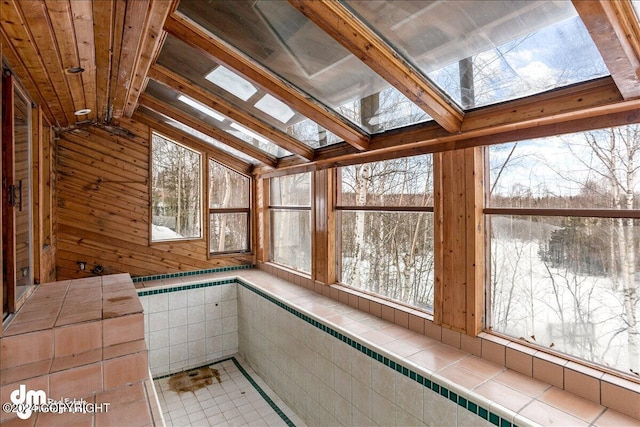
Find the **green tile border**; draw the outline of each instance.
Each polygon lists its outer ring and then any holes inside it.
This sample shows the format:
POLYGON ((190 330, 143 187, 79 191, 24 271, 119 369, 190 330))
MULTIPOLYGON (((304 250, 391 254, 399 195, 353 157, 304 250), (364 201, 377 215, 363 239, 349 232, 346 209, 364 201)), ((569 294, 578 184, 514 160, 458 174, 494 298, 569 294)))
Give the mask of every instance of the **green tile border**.
POLYGON ((238 280, 234 278, 232 279, 227 279, 217 280, 193 284, 174 286, 162 288, 158 288, 150 289, 146 290, 142 289, 137 290, 138 295, 139 297, 159 294, 176 292, 181 291, 200 288, 204 288, 214 286, 218 286, 228 284, 236 284, 238 280))
POLYGON ((236 282, 240 285, 297 317, 302 320, 343 342, 360 352, 392 369, 418 383, 437 394, 451 401, 497 426, 502 427, 519 427, 505 419, 485 408, 459 395, 453 391, 431 380, 426 378, 419 373, 398 363, 358 342, 328 326, 304 314, 258 289, 238 278, 236 282))
POLYGON ((247 264, 245 265, 232 266, 224 267, 220 267, 208 269, 173 273, 156 275, 146 276, 142 276, 132 277, 133 283, 138 283, 142 282, 158 280, 181 277, 193 276, 221 272, 243 270, 256 268, 254 264, 247 264))
MULTIPOLYGON (((287 425, 289 427, 295 427, 295 425, 270 397, 255 381, 238 361, 233 356, 210 363, 198 367, 185 370, 178 373, 186 372, 193 370, 211 366, 231 360, 243 375, 260 395, 287 425)), ((152 379, 155 380, 153 381, 170 377, 176 373, 159 376, 152 379)))

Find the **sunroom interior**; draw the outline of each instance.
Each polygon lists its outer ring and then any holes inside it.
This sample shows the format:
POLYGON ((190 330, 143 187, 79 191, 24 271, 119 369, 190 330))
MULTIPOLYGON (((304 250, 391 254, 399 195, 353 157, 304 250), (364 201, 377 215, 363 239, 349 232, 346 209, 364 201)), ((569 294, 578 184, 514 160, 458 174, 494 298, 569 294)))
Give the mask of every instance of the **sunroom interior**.
MULTIPOLYGON (((640 425, 640 3, 633 0, 553 1, 475 0, 72 0, 7 0, 0 4, 0 51, 2 59, 2 323, 0 327, 0 419, 3 425, 215 425, 214 418, 200 418, 168 398, 166 383, 172 376, 228 360, 245 365, 275 396, 267 406, 278 416, 251 419, 256 408, 245 407, 215 421, 221 425, 577 425, 640 425), (82 413, 24 412, 11 404, 21 386, 57 400, 72 398, 95 405, 82 413)), ((219 405, 209 393, 200 410, 219 405)), ((180 394, 199 400, 204 391, 180 394)))

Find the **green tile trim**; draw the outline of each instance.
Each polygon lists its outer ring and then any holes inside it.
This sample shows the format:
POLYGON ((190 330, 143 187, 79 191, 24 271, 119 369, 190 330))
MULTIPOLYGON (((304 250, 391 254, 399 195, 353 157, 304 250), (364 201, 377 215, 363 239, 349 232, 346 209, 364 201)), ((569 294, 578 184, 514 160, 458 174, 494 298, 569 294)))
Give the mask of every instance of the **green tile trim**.
POLYGON ((137 283, 149 281, 160 280, 172 278, 184 277, 229 271, 233 271, 251 269, 255 268, 255 266, 251 264, 244 265, 232 266, 224 267, 220 267, 208 269, 173 273, 156 275, 146 276, 138 276, 132 278, 133 283, 137 283))
POLYGON ((279 300, 258 289, 238 278, 236 282, 245 288, 292 314, 309 324, 327 333, 337 339, 345 343, 360 352, 424 386, 427 389, 453 402, 499 427, 518 427, 518 426, 483 407, 463 397, 443 386, 429 379, 425 378, 419 373, 402 365, 354 340, 347 336, 291 307, 279 300))
POLYGON ((138 290, 137 292, 139 297, 159 294, 176 292, 181 291, 200 288, 204 288, 214 286, 218 286, 228 284, 233 284, 237 283, 236 279, 225 279, 221 280, 218 280, 207 282, 193 284, 174 286, 163 288, 152 289, 144 290, 138 290))
POLYGON ((231 359, 236 366, 242 373, 263 398, 280 417, 287 425, 289 427, 295 427, 295 425, 288 417, 262 389, 253 379, 246 371, 237 361, 233 356, 231 359))
MULTIPOLYGON (((260 395, 287 425, 289 427, 295 427, 295 425, 270 397, 255 381, 236 359, 235 357, 229 357, 224 359, 209 363, 199 367, 186 370, 184 372, 211 366, 231 360, 243 375, 260 395)), ((177 373, 159 376, 152 379, 156 380, 163 379, 176 374, 177 373)))

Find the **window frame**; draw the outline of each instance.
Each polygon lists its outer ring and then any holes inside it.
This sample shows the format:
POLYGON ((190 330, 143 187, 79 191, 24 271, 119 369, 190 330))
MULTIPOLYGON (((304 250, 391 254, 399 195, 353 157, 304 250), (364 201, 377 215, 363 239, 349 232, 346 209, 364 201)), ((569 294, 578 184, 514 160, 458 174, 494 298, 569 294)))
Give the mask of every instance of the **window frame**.
POLYGON ((150 129, 149 169, 150 171, 149 190, 150 188, 149 201, 150 206, 149 213, 149 241, 150 245, 163 244, 177 242, 200 241, 205 239, 205 225, 203 215, 205 207, 203 193, 205 176, 203 162, 207 154, 186 144, 179 142, 175 139, 161 132, 154 129, 150 129), (172 238, 168 239, 154 240, 153 237, 153 158, 153 136, 155 135, 164 139, 178 146, 195 153, 199 155, 199 188, 198 192, 199 196, 199 236, 195 237, 172 238))
POLYGON ((267 225, 268 229, 268 262, 272 263, 278 266, 306 275, 313 275, 315 266, 314 255, 314 235, 315 231, 314 226, 314 189, 315 175, 311 172, 299 172, 281 176, 275 176, 268 179, 266 183, 268 188, 268 194, 267 215, 268 221, 267 225), (309 211, 310 235, 310 271, 305 271, 298 267, 281 263, 274 260, 273 223, 273 215, 274 211, 283 211, 296 212, 309 211), (310 198, 309 202, 309 206, 297 205, 278 205, 272 204, 273 194, 271 187, 272 180, 289 176, 299 175, 300 174, 309 174, 310 185, 309 194, 310 198))
POLYGON ((247 179, 248 195, 248 206, 245 208, 211 208, 209 199, 210 189, 208 189, 207 196, 208 230, 208 235, 207 244, 209 257, 232 254, 249 254, 253 252, 251 244, 252 242, 252 211, 251 207, 253 202, 252 179, 251 177, 236 170, 215 159, 211 156, 207 156, 207 179, 208 187, 211 183, 211 162, 214 162, 220 166, 226 168, 235 173, 247 179), (221 251, 212 251, 211 244, 211 228, 210 223, 212 214, 228 214, 231 213, 246 213, 247 218, 245 246, 247 248, 243 250, 221 251))
MULTIPOLYGON (((483 193, 484 199, 484 207, 482 211, 483 220, 486 232, 484 246, 485 269, 484 290, 485 295, 483 331, 489 334, 539 350, 551 353, 562 359, 567 360, 618 376, 624 372, 621 368, 606 365, 592 360, 584 359, 570 352, 550 347, 537 342, 522 338, 518 342, 515 336, 493 329, 493 313, 491 287, 492 271, 492 245, 491 216, 518 216, 541 217, 576 218, 627 219, 640 220, 640 208, 634 209, 623 208, 619 209, 603 208, 573 208, 491 207, 490 202, 491 195, 490 158, 490 148, 495 145, 506 145, 530 140, 529 139, 509 141, 484 147, 484 189, 483 193)), ((592 130, 603 130, 635 125, 634 124, 611 126, 600 128, 578 130, 571 133, 583 133, 592 130)), ((534 139, 541 139, 546 137, 542 136, 534 139)), ((548 137, 556 136, 560 134, 553 134, 548 137)))
MULTIPOLYGON (((432 157, 432 178, 433 182, 432 191, 434 196, 432 205, 423 207, 419 206, 401 206, 399 205, 387 206, 378 205, 374 206, 366 206, 348 205, 342 203, 342 167, 357 166, 365 163, 369 163, 392 160, 411 156, 402 156, 370 162, 364 162, 346 166, 339 166, 335 168, 335 193, 334 198, 335 202, 333 207, 336 214, 335 223, 335 256, 336 282, 340 285, 352 290, 362 293, 369 296, 387 301, 394 304, 400 304, 412 310, 419 310, 431 316, 435 313, 435 300, 431 311, 419 306, 409 304, 400 300, 393 299, 387 296, 351 286, 342 280, 342 213, 346 211, 353 212, 406 213, 420 212, 435 214, 435 179, 436 170, 434 165, 435 157, 432 157)), ((434 264, 434 290, 435 288, 435 262, 434 264)), ((421 154, 422 156, 427 155, 433 156, 433 154, 421 154)), ((435 249, 435 234, 434 232, 434 251, 435 249)))

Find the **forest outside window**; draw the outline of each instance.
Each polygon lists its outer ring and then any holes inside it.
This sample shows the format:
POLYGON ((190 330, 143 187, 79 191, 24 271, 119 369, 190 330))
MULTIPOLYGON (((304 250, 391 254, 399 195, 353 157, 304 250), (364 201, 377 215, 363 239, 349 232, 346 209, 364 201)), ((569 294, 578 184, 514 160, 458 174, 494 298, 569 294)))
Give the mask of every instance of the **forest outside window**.
POLYGON ((338 217, 339 273, 343 284, 430 311, 433 311, 434 258, 433 221, 433 156, 424 155, 338 168, 339 182, 337 205, 338 217))
POLYGON ((311 173, 302 173, 287 176, 277 177, 270 179, 270 261, 306 273, 311 273, 311 173))
POLYGON ((210 254, 237 252, 250 252, 250 178, 242 174, 232 170, 210 159, 209 164, 209 190, 210 254))
POLYGON ((487 286, 488 326, 494 331, 596 363, 637 375, 640 369, 640 275, 638 271, 640 248, 640 173, 640 125, 627 126, 493 146, 488 149, 489 175, 486 215, 490 245, 490 274, 487 286))
POLYGON ((153 242, 183 239, 198 239, 202 237, 201 173, 201 155, 197 152, 153 132, 152 139, 152 225, 151 238, 153 242))

